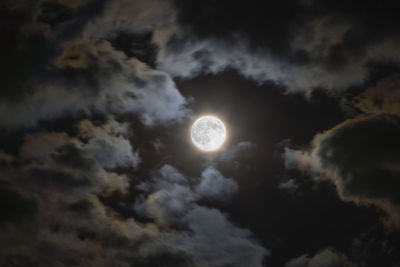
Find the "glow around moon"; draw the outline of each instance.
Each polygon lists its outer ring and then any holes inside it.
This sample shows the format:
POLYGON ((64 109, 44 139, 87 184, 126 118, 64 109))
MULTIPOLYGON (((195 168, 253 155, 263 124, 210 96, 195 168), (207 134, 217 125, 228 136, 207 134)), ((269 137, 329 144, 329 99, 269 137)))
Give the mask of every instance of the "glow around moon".
POLYGON ((218 118, 214 116, 203 116, 196 120, 192 126, 191 131, 191 138, 194 144, 200 149, 204 151, 212 151, 216 150, 220 148, 224 142, 226 138, 226 129, 224 123, 218 118))

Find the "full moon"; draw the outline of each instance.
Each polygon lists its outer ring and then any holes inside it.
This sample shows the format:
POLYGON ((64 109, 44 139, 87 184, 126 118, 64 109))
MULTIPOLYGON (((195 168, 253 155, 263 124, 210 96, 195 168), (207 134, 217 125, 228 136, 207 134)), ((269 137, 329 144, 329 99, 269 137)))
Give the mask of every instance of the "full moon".
POLYGON ((226 131, 224 123, 218 118, 214 116, 203 116, 195 121, 191 128, 191 138, 194 144, 200 149, 204 151, 212 151, 216 150, 221 147, 224 142, 226 138, 226 131))

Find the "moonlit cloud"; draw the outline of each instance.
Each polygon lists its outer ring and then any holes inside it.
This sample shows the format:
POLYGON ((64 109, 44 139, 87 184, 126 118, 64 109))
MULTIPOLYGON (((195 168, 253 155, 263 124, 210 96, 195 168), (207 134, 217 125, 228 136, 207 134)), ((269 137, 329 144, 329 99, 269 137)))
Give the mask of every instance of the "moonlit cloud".
POLYGON ((155 247, 155 252, 178 252, 186 254, 192 261, 193 266, 201 266, 205 265, 216 266, 226 265, 237 266, 262 266, 262 259, 269 252, 252 239, 250 230, 240 228, 231 223, 225 214, 216 209, 201 206, 195 202, 199 198, 212 198, 220 200, 224 200, 237 189, 237 185, 233 180, 224 177, 215 169, 210 167, 205 170, 194 188, 190 186, 191 182, 174 168, 169 165, 165 165, 153 176, 152 180, 138 186, 141 190, 145 190, 148 194, 142 201, 137 202, 135 206, 139 213, 154 219, 156 223, 164 226, 185 225, 190 231, 176 232, 160 240, 156 240, 150 244, 155 247))
MULTIPOLYGON (((141 194, 132 205, 134 210, 129 218, 122 218, 114 211, 99 200, 116 193, 127 196, 130 182, 128 176, 114 171, 114 169, 136 169, 141 159, 128 140, 130 129, 128 124, 109 118, 105 123, 98 125, 88 120, 83 120, 77 123, 78 136, 72 136, 63 132, 43 132, 28 136, 20 151, 22 168, 17 169, 9 168, 7 172, 12 176, 4 176, 1 181, 10 183, 11 189, 18 188, 17 195, 21 194, 27 206, 33 205, 35 219, 31 224, 21 221, 16 221, 8 227, 7 234, 0 237, 0 242, 4 244, 12 236, 16 237, 20 234, 31 237, 28 241, 11 244, 5 249, 0 262, 5 265, 11 262, 10 255, 14 256, 17 262, 57 264, 65 264, 72 261, 79 265, 87 265, 108 266, 112 263, 121 266, 130 266, 134 264, 155 264, 165 257, 171 258, 168 266, 175 266, 181 262, 194 266, 217 266, 221 265, 242 266, 263 266, 261 262, 269 252, 256 241, 250 231, 237 226, 229 220, 228 216, 217 209, 201 206, 197 201, 208 198, 224 201, 237 190, 237 185, 232 179, 223 177, 219 171, 212 167, 206 168, 199 178, 189 178, 170 165, 166 165, 155 171, 151 178, 139 184, 137 188, 141 194), (51 256, 44 251, 42 247, 53 247, 51 256), (40 236, 32 235, 32 231, 40 231, 40 236), (109 246, 107 252, 101 252, 103 246, 109 246), (149 218, 146 223, 141 222, 144 217, 149 218)), ((26 209, 26 216, 32 216, 30 209, 26 209)))
POLYGON ((228 197, 237 191, 238 187, 237 183, 233 179, 229 179, 222 176, 222 175, 219 171, 212 167, 209 167, 203 171, 201 175, 201 181, 196 188, 196 192, 200 197, 207 198, 222 200, 226 199, 228 197))

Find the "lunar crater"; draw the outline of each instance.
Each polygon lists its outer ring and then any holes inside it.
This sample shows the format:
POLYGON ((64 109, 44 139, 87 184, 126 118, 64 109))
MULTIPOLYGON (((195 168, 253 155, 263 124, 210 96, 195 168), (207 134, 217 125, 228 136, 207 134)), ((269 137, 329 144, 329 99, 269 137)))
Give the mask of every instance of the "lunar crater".
POLYGON ((212 151, 216 150, 220 148, 224 142, 226 138, 226 129, 224 123, 218 118, 214 116, 203 116, 196 120, 193 125, 191 129, 191 138, 194 144, 200 149, 204 151, 212 151))

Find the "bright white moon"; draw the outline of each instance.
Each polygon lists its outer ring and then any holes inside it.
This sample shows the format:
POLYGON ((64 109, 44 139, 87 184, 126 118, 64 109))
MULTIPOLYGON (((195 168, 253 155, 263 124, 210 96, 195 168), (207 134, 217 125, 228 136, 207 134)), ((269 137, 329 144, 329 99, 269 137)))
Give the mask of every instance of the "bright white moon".
POLYGON ((216 150, 221 147, 225 140, 226 136, 226 131, 225 126, 221 120, 214 116, 203 116, 196 120, 192 126, 191 131, 191 138, 194 144, 200 149, 204 151, 212 151, 216 150))

